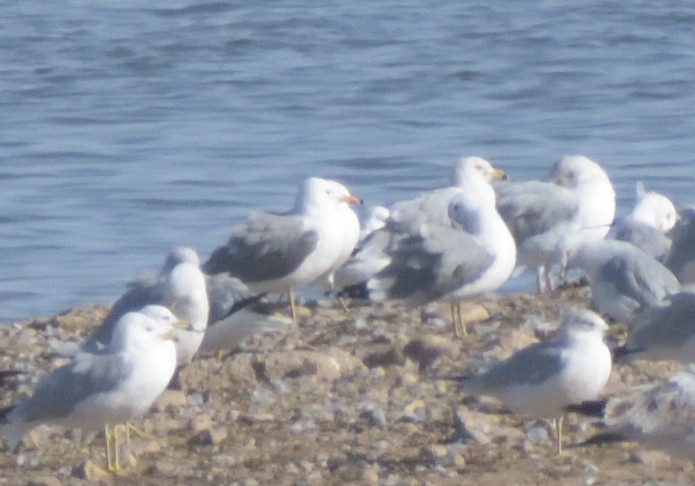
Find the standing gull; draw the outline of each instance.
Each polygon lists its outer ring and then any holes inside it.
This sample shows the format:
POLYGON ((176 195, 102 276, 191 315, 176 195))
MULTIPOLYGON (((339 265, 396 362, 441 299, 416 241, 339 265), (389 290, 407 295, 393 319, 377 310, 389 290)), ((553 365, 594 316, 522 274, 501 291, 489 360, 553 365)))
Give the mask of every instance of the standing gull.
POLYGON ((563 267, 580 269, 588 276, 592 300, 599 309, 618 321, 629 322, 636 313, 648 306, 663 305, 666 297, 680 291, 680 285, 677 279, 665 266, 630 243, 622 241, 597 239, 579 234, 574 234, 563 239, 558 246, 563 267))
POLYGON ((686 364, 695 362, 695 293, 685 291, 674 295, 669 296, 663 306, 654 306, 646 308, 634 318, 630 324, 631 329, 624 346, 614 350, 615 359, 673 360, 686 364))
POLYGON ((685 459, 695 462, 695 371, 692 366, 677 374, 664 384, 653 386, 649 388, 641 387, 626 396, 610 398, 605 406, 606 430, 579 445, 588 445, 627 441, 637 442, 650 448, 663 450, 674 458, 685 459))
POLYGON ((200 346, 208 323, 209 307, 205 277, 201 270, 198 256, 194 250, 184 247, 177 247, 170 251, 158 276, 154 281, 145 279, 133 283, 130 288, 114 305, 100 327, 91 333, 82 346, 83 350, 94 351, 108 344, 111 340, 116 324, 124 314, 150 304, 157 304, 169 308, 177 317, 182 325, 175 330, 178 365, 184 365, 190 362, 200 346))
POLYGON ((334 181, 312 177, 305 180, 301 186, 292 210, 284 215, 258 211, 251 213, 247 222, 234 228, 227 244, 216 249, 202 267, 207 274, 227 273, 242 280, 255 293, 271 292, 280 293, 289 292, 293 318, 296 322, 293 290, 313 282, 322 275, 331 270, 343 251, 343 234, 341 207, 361 202, 342 185, 334 181))
POLYGON ((670 253, 671 245, 671 240, 666 234, 676 225, 677 215, 676 210, 673 204, 667 197, 655 192, 647 192, 640 181, 636 189, 638 199, 632 211, 618 223, 612 232, 613 237, 618 240, 630 242, 657 260, 664 262, 670 253))
POLYGON ((536 181, 520 182, 504 181, 493 184, 497 195, 497 206, 500 213, 509 226, 517 244, 517 263, 520 268, 538 269, 538 290, 543 292, 552 290, 551 267, 556 261, 555 249, 562 236, 582 230, 585 234, 602 238, 608 233, 615 211, 615 193, 607 175, 600 165, 584 156, 572 155, 563 157, 554 167, 552 178, 549 182, 536 181))
POLYGON ((480 178, 476 183, 471 183, 450 200, 448 207, 449 225, 441 225, 434 223, 422 225, 417 231, 405 234, 391 233, 384 254, 388 256, 388 264, 368 281, 367 286, 371 298, 378 301, 390 298, 403 299, 411 305, 417 306, 436 300, 443 300, 451 303, 456 335, 467 333, 460 314, 460 302, 471 297, 494 291, 508 279, 514 267, 516 252, 513 239, 507 227, 496 211, 494 192, 486 180, 480 178))
POLYGON ((26 431, 42 423, 54 424, 69 428, 92 429, 105 427, 108 466, 110 471, 118 471, 120 467, 118 455, 118 435, 109 431, 109 427, 124 423, 144 413, 162 393, 173 376, 176 366, 176 352, 173 340, 173 326, 176 322, 175 316, 165 308, 158 306, 148 306, 141 312, 128 312, 115 324, 111 341, 105 349, 97 353, 82 353, 77 355, 72 362, 57 369, 45 377, 37 384, 31 397, 19 403, 5 417, 7 423, 2 431, 11 449, 16 448, 26 431), (114 442, 113 455, 111 451, 111 438, 114 442))
POLYGON ((336 273, 336 287, 341 289, 363 284, 387 266, 391 259, 387 252, 389 246, 393 247, 396 242, 411 235, 418 235, 425 225, 450 227, 452 223, 448 213, 448 205, 452 198, 463 191, 465 186, 474 186, 504 177, 504 172, 495 168, 486 160, 479 157, 462 157, 453 168, 450 180, 452 186, 426 192, 413 199, 395 203, 389 209, 383 208, 377 210, 377 223, 380 227, 365 236, 352 256, 336 273))
POLYGON ((607 326, 601 317, 590 311, 575 309, 567 312, 554 340, 535 344, 516 352, 508 359, 495 365, 485 373, 461 380, 464 393, 494 397, 515 413, 537 418, 555 418, 557 429, 557 449, 561 453, 561 426, 566 407, 571 404, 595 399, 605 386, 611 371, 611 354, 603 339, 607 326))

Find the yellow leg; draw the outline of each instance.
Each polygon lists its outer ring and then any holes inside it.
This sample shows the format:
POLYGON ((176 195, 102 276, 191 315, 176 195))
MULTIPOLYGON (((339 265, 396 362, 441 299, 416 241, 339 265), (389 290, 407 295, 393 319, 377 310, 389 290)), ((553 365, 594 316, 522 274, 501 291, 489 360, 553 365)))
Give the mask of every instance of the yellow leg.
POLYGON ((108 425, 105 425, 105 437, 107 453, 107 464, 109 472, 120 472, 121 470, 119 455, 118 432, 117 434, 118 426, 115 426, 111 432, 108 425), (112 451, 111 442, 113 438, 113 449, 112 451))
POLYGON ((455 336, 460 338, 467 335, 467 331, 465 325, 463 321, 463 317, 461 311, 461 307, 459 302, 451 303, 451 310, 452 318, 454 325, 455 336))
POLYGON ((294 292, 293 289, 289 289, 288 295, 289 295, 290 304, 291 308, 292 316, 294 324, 297 324, 297 320, 295 304, 294 292))
POLYGON ((556 433, 556 439, 557 443, 556 446, 557 454, 560 455, 562 454, 562 426, 564 415, 560 416, 560 417, 553 420, 554 426, 556 433))

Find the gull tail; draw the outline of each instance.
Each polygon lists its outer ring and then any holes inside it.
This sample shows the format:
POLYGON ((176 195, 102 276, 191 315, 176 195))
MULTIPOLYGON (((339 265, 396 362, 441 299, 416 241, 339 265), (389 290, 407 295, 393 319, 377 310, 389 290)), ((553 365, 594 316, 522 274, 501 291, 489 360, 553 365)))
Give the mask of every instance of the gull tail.
POLYGON ((608 401, 607 399, 601 400, 585 401, 578 404, 571 404, 564 408, 569 412, 574 412, 585 416, 599 418, 605 418, 606 405, 608 401))

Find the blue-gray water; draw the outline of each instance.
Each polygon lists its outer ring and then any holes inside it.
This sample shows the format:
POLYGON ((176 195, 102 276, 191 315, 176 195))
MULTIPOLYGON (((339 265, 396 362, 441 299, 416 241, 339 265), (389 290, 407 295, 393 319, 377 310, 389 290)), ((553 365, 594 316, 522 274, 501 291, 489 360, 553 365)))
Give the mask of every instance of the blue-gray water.
POLYGON ((689 1, 490 2, 453 0, 356 2, 271 1, 267 2, 133 1, 111 2, 0 0, 0 322, 56 313, 74 305, 113 301, 138 271, 159 266, 169 246, 190 244, 205 257, 252 208, 285 209, 291 202, 298 183, 310 173, 338 178, 370 203, 388 203, 445 183, 450 165, 461 155, 483 155, 518 179, 543 177, 552 163, 566 153, 582 153, 605 165, 618 191, 621 214, 629 207, 637 179, 680 202, 693 202, 695 137, 695 6, 689 1))

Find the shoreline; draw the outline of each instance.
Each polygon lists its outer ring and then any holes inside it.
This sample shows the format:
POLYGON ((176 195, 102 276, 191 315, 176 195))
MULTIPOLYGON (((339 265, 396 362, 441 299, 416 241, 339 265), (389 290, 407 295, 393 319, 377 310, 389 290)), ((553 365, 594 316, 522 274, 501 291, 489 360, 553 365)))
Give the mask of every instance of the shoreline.
MULTIPOLYGON (((39 427, 25 438, 25 445, 17 455, 3 448, 0 454, 0 477, 11 484, 87 484, 95 478, 107 484, 127 479, 140 484, 172 483, 269 484, 641 484, 648 479, 687 484, 693 476, 693 465, 627 444, 582 448, 568 447, 593 435, 595 421, 571 415, 566 423, 565 453, 558 457, 554 452, 552 429, 546 421, 528 419, 504 412, 496 402, 466 397, 441 376, 473 373, 483 363, 501 359, 554 331, 562 308, 569 305, 587 306, 588 288, 568 288, 550 295, 504 294, 465 307, 468 317, 480 322, 468 325, 470 335, 461 340, 454 337, 446 305, 430 305, 424 310, 404 308, 401 304, 361 305, 354 301, 348 313, 325 299, 301 309, 299 322, 285 333, 253 337, 239 351, 199 357, 180 374, 185 391, 167 391, 148 414, 133 423, 154 438, 135 438, 130 446, 135 462, 120 475, 105 474, 102 436, 97 432, 63 431, 56 427, 39 427), (464 424, 471 437, 466 441, 457 441, 456 421, 464 424)), ((91 305, 56 315, 0 327, 4 348, 0 356, 0 370, 20 369, 27 373, 5 381, 0 406, 8 406, 30 390, 37 378, 67 360, 51 357, 47 339, 76 340, 104 318, 109 306, 91 305)), ((610 394, 632 385, 666 379, 682 367, 676 364, 639 362, 615 367, 605 393, 610 394)), ((624 340, 624 330, 614 325, 607 338, 611 347, 624 340)))

